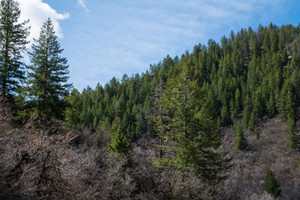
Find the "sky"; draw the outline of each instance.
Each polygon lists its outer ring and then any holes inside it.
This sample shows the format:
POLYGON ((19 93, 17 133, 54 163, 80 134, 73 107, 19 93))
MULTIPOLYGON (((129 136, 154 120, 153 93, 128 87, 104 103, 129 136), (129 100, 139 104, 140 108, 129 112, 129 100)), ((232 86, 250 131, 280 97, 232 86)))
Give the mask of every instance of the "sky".
POLYGON ((194 46, 200 43, 205 45, 210 38, 219 43, 222 36, 229 36, 232 29, 235 33, 244 28, 252 27, 255 31, 259 25, 268 26, 271 22, 279 26, 290 24, 297 26, 300 21, 300 0, 294 0, 217 0, 16 0, 20 2, 21 16, 20 21, 30 19, 31 34, 28 40, 32 41, 39 36, 40 28, 43 22, 50 17, 53 21, 59 42, 64 50, 63 54, 68 60, 70 75, 69 82, 73 83, 74 87, 80 91, 88 86, 93 88, 99 83, 103 86, 114 77, 120 80, 125 73, 130 77, 131 75, 144 72, 148 69, 150 64, 155 64, 162 60, 168 55, 172 57, 181 56, 187 49, 191 52, 194 46))

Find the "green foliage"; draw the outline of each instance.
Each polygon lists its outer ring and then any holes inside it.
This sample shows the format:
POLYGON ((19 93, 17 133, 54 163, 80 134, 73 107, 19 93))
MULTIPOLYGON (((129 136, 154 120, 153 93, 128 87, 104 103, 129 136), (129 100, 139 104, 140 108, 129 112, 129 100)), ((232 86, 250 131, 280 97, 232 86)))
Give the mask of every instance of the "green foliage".
POLYGON ((230 122, 231 120, 230 121, 231 116, 230 118, 230 112, 229 114, 228 109, 226 105, 227 104, 223 105, 221 111, 220 115, 221 123, 222 126, 225 126, 231 123, 230 122))
POLYGON ((299 144, 297 143, 299 143, 299 139, 298 135, 297 135, 294 133, 290 133, 289 136, 290 141, 289 139, 289 145, 291 149, 297 149, 299 144))
POLYGON ((0 10, 0 90, 2 96, 6 97, 10 97, 18 92, 20 88, 20 84, 25 78, 24 73, 25 75, 24 67, 22 62, 23 54, 25 50, 28 43, 26 39, 29 34, 29 27, 25 27, 28 21, 26 21, 19 23, 20 14, 19 3, 14 0, 2 0, 0 10))
POLYGON ((116 117, 113 122, 111 132, 112 132, 113 140, 109 145, 108 143, 108 151, 112 151, 118 153, 127 153, 130 148, 131 144, 131 140, 123 133, 121 129, 121 124, 122 126, 121 119, 118 117, 116 117))
POLYGON ((235 122, 233 125, 233 131, 235 138, 235 143, 236 149, 241 150, 245 150, 248 144, 247 145, 247 141, 244 135, 243 130, 242 124, 239 122, 235 122))
POLYGON ((280 187, 273 173, 270 169, 268 169, 266 174, 263 187, 264 191, 265 191, 273 196, 277 196, 280 195, 280 191, 281 192, 279 188, 280 187))
POLYGON ((206 98, 204 94, 198 86, 196 82, 191 80, 191 75, 187 64, 180 75, 176 80, 171 80, 168 85, 159 101, 161 109, 161 111, 156 118, 156 130, 161 139, 165 142, 159 146, 166 153, 174 156, 157 158, 155 162, 156 166, 173 168, 182 171, 189 169, 195 170, 197 176, 202 179, 208 181, 214 181, 219 180, 219 173, 226 168, 226 161, 217 150, 217 149, 220 144, 220 136, 214 121, 211 116, 211 112, 212 104, 206 98))
POLYGON ((108 144, 108 150, 111 151, 119 153, 127 153, 130 148, 131 143, 130 142, 130 141, 125 135, 120 132, 120 129, 118 129, 115 133, 113 137, 113 139, 112 143, 108 144))
POLYGON ((230 40, 223 36, 221 45, 210 39, 206 45, 200 44, 195 46, 193 52, 187 52, 180 57, 172 58, 168 56, 156 65, 150 65, 150 69, 141 75, 137 74, 130 76, 124 75, 120 83, 115 77, 104 86, 98 85, 95 89, 87 88, 80 94, 80 101, 82 105, 80 120, 83 126, 94 129, 104 128, 113 135, 115 131, 112 131, 113 122, 116 117, 122 118, 120 126, 120 131, 134 142, 144 135, 156 136, 158 131, 154 129, 154 119, 160 112, 160 107, 153 103, 164 89, 170 91, 177 86, 169 87, 172 81, 176 85, 181 72, 185 68, 189 73, 189 79, 206 95, 210 102, 210 109, 212 113, 212 119, 217 121, 218 126, 228 126, 243 113, 243 126, 257 134, 256 128, 262 117, 267 115, 274 116, 278 114, 285 122, 290 119, 297 120, 297 109, 300 105, 300 85, 299 54, 300 50, 299 29, 290 25, 278 27, 274 24, 265 27, 260 25, 258 32, 250 27, 230 36, 230 40), (287 51, 286 47, 292 44, 292 49, 287 51))
POLYGON ((32 53, 30 51, 31 65, 27 66, 29 71, 27 81, 26 79, 27 86, 24 90, 24 94, 27 101, 28 109, 35 113, 39 117, 46 120, 52 117, 59 119, 63 119, 66 104, 63 98, 67 96, 71 85, 66 83, 69 77, 67 76, 69 72, 66 58, 60 56, 63 50, 61 49, 54 31, 54 26, 49 18, 42 26, 39 38, 32 46, 32 53))
POLYGON ((258 139, 260 135, 259 132, 258 127, 256 125, 254 129, 254 134, 257 139, 258 139))
POLYGON ((70 106, 68 106, 65 112, 65 121, 69 124, 77 126, 81 125, 83 123, 80 117, 80 115, 82 111, 82 103, 80 98, 80 94, 77 89, 73 89, 71 92, 71 93, 66 99, 66 100, 70 106))

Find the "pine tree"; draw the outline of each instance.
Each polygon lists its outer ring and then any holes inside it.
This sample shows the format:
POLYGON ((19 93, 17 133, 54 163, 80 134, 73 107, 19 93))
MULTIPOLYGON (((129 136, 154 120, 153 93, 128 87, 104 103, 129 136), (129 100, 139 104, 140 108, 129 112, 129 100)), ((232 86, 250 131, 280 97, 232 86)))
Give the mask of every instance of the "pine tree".
POLYGON ((298 149, 299 147, 299 137, 296 133, 295 135, 296 127, 296 123, 294 118, 290 117, 288 117, 287 123, 288 127, 289 141, 289 145, 291 149, 298 149))
POLYGON ((266 175, 264 182, 263 188, 264 190, 265 191, 272 195, 272 196, 276 196, 280 194, 279 184, 278 184, 276 179, 273 173, 270 169, 268 169, 266 175))
POLYGON ((233 126, 233 132, 235 137, 235 141, 236 149, 241 150, 245 150, 248 144, 247 145, 247 141, 244 135, 243 130, 242 124, 240 122, 236 122, 233 126))
POLYGON ((33 40, 36 42, 32 46, 32 52, 29 52, 31 59, 31 65, 27 67, 29 71, 28 73, 27 88, 25 89, 26 95, 33 110, 37 115, 45 119, 53 117, 60 119, 62 119, 66 104, 63 99, 68 95, 68 91, 71 86, 71 84, 66 83, 68 79, 68 70, 67 59, 59 55, 63 52, 57 40, 52 22, 49 18, 43 25, 41 29, 40 35, 38 40, 33 40))
POLYGON ((243 114, 243 118, 242 122, 245 127, 248 127, 249 122, 251 114, 250 106, 246 105, 244 108, 243 114))
POLYGON ((26 27, 27 21, 20 23, 17 21, 19 20, 21 11, 20 11, 18 2, 14 0, 2 0, 0 10, 0 90, 2 96, 6 97, 10 97, 16 93, 20 87, 20 82, 24 80, 24 69, 22 61, 23 53, 25 50, 28 43, 26 39, 29 34, 29 27, 26 27))
POLYGON ((221 117, 221 125, 224 126, 229 125, 231 123, 230 114, 228 111, 228 109, 226 105, 226 104, 222 106, 220 115, 221 117))
POLYGON ((235 103, 233 99, 231 99, 230 102, 230 109, 231 119, 234 120, 234 119, 237 115, 237 110, 235 106, 235 103))
POLYGON ((254 134, 257 139, 258 139, 260 135, 259 132, 258 127, 256 125, 254 129, 254 134))
POLYGON ((114 134, 112 143, 108 144, 108 150, 111 151, 119 153, 127 153, 130 148, 131 143, 129 139, 123 134, 121 132, 119 128, 114 134))
POLYGON ((166 150, 168 154, 174 156, 158 158, 155 162, 156 166, 174 168, 181 171, 184 171, 188 169, 193 169, 198 177, 207 181, 215 181, 219 179, 219 172, 225 169, 225 161, 221 154, 216 150, 220 144, 220 139, 219 134, 216 128, 216 124, 211 116, 211 111, 212 109, 211 102, 207 102, 205 97, 195 81, 191 81, 189 74, 186 69, 181 74, 181 75, 170 83, 163 95, 161 102, 162 112, 156 119, 156 129, 160 137, 164 139, 164 143, 159 147, 166 150))
POLYGON ((112 124, 111 133, 112 131, 113 141, 109 144, 108 145, 108 151, 112 151, 118 153, 126 153, 129 151, 131 143, 130 139, 127 137, 121 129, 121 119, 117 116, 116 116, 112 124))
POLYGON ((252 110, 249 121, 248 126, 248 130, 250 131, 254 131, 254 129, 256 125, 258 120, 257 113, 255 110, 252 110))
POLYGON ((80 98, 80 94, 77 89, 73 89, 71 92, 71 94, 67 97, 67 101, 70 106, 66 109, 65 120, 68 124, 76 126, 80 125, 84 122, 83 121, 80 116, 80 115, 82 111, 82 103, 80 98))
POLYGON ((238 115, 241 111, 241 107, 242 101, 241 94, 239 88, 237 88, 235 92, 235 108, 238 115))

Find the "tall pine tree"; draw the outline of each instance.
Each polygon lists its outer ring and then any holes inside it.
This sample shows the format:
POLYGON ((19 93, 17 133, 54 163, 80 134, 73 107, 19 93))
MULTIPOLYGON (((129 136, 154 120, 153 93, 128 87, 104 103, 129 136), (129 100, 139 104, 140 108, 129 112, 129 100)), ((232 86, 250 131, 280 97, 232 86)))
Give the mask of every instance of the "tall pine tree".
POLYGON ((219 173, 226 168, 226 161, 217 150, 217 149, 220 144, 220 138, 214 121, 211 116, 212 104, 206 99, 204 94, 198 86, 196 81, 192 81, 187 68, 185 66, 185 69, 181 75, 170 83, 169 86, 164 93, 161 102, 160 100, 162 112, 156 117, 156 129, 159 135, 164 141, 159 147, 166 152, 163 157, 158 158, 155 162, 156 166, 161 167, 166 167, 176 169, 182 171, 192 169, 199 178, 208 181, 214 181, 219 180, 219 173))
POLYGON ((17 92, 20 87, 20 81, 24 80, 24 67, 22 61, 22 54, 25 50, 28 43, 26 39, 29 34, 29 27, 26 27, 27 21, 20 23, 18 22, 21 12, 19 8, 19 3, 14 0, 2 0, 0 10, 0 88, 0 92, 3 97, 10 97, 17 92))
POLYGON ((57 40, 52 22, 49 18, 42 26, 39 38, 32 46, 32 52, 29 52, 31 59, 31 65, 27 67, 29 68, 26 92, 27 99, 29 100, 29 104, 36 115, 44 119, 48 119, 52 117, 62 119, 66 104, 62 99, 68 94, 71 84, 66 83, 68 79, 68 70, 67 59, 59 55, 63 52, 57 40))

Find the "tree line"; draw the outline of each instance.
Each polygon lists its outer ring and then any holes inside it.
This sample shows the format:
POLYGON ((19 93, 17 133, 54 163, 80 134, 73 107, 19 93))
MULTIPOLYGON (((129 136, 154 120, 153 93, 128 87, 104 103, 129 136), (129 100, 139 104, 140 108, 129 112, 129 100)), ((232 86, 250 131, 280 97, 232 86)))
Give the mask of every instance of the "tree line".
POLYGON ((196 45, 191 53, 187 51, 180 58, 167 56, 163 61, 153 65, 145 73, 133 75, 129 77, 125 74, 120 81, 115 78, 103 86, 98 84, 95 89, 88 87, 81 92, 73 89, 67 99, 68 103, 73 106, 67 108, 65 119, 68 124, 84 127, 97 135, 101 134, 103 129, 107 131, 113 139, 108 145, 108 150, 120 153, 127 153, 134 142, 143 137, 149 137, 158 139, 156 146, 161 151, 154 163, 157 167, 176 169, 182 171, 193 169, 196 175, 203 180, 220 180, 225 177, 219 176, 228 166, 228 160, 217 150, 220 145, 220 127, 232 127, 235 138, 236 150, 247 150, 248 143, 244 135, 245 128, 259 139, 259 124, 264 116, 272 117, 278 116, 287 123, 287 130, 290 142, 290 148, 299 149, 299 137, 296 133, 297 109, 300 104, 300 70, 299 66, 300 50, 300 26, 284 25, 279 27, 271 23, 268 27, 260 25, 255 31, 250 27, 246 29, 241 29, 238 33, 231 32, 229 37, 222 36, 220 44, 210 39, 206 45, 196 45))
POLYGON ((242 126, 259 136, 258 125, 263 116, 272 116, 279 115, 281 119, 287 122, 290 139, 290 146, 296 149, 298 145, 298 139, 295 133, 295 123, 297 119, 297 109, 300 103, 299 99, 300 79, 299 65, 300 59, 300 26, 295 27, 291 25, 284 25, 280 27, 272 24, 268 26, 259 26, 256 31, 251 28, 243 29, 236 33, 231 32, 229 37, 222 36, 220 44, 210 39, 206 45, 195 45, 192 53, 187 52, 180 57, 172 58, 168 56, 157 64, 150 65, 150 69, 140 75, 136 74, 129 77, 125 74, 120 81, 114 78, 104 86, 98 84, 95 89, 88 87, 80 93, 75 88, 67 99, 72 106, 66 110, 66 121, 71 124, 85 127, 96 132, 102 127, 114 136, 125 137, 130 143, 145 135, 156 136, 160 135, 157 121, 162 112, 160 108, 165 106, 162 99, 167 97, 170 91, 174 89, 180 90, 178 82, 184 73, 188 74, 188 79, 196 84, 191 89, 198 88, 204 93, 209 104, 212 117, 220 127, 235 125, 235 121, 242 114, 242 126))

